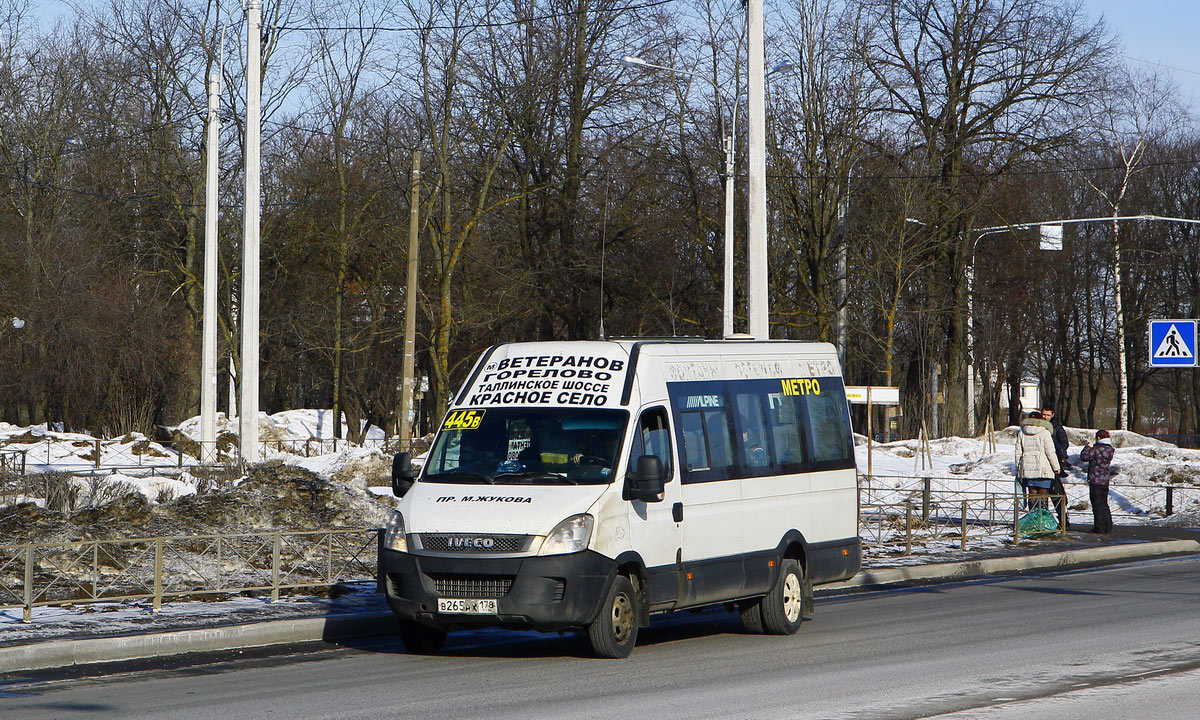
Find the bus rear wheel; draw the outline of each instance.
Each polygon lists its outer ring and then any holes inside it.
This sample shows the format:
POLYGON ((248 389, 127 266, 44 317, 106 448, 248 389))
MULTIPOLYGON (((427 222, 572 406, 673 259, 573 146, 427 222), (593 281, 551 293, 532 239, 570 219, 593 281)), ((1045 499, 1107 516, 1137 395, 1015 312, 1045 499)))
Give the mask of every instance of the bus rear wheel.
POLYGON ((803 570, 795 559, 784 559, 781 564, 778 577, 774 587, 759 603, 762 617, 762 628, 767 634, 788 635, 793 634, 799 629, 803 619, 804 579, 803 570))

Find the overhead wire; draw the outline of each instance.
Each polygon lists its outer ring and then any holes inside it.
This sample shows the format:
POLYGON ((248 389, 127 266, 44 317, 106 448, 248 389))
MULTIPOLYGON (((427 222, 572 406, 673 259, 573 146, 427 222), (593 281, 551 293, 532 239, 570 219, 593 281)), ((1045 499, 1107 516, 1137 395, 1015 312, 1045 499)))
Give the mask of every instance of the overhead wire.
POLYGON ((652 8, 676 2, 676 0, 652 0, 648 2, 609 8, 593 8, 551 13, 510 20, 468 23, 449 25, 431 25, 395 26, 372 25, 356 26, 331 26, 275 25, 270 29, 282 31, 366 31, 389 32, 425 32, 433 30, 462 30, 507 27, 591 13, 617 13, 652 8))

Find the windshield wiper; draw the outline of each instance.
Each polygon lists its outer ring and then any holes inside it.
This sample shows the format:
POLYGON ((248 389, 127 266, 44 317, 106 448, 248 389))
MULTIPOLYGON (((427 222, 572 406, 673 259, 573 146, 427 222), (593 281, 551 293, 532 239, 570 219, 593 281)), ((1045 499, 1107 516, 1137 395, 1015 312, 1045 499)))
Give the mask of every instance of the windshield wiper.
POLYGON ((426 480, 435 480, 439 478, 458 478, 479 480, 491 484, 495 483, 492 478, 481 473, 456 469, 452 469, 436 473, 431 473, 426 476, 426 480))
POLYGON ((492 479, 495 480, 502 478, 536 479, 552 479, 561 480, 573 485, 579 485, 576 481, 564 474, 550 471, 527 471, 523 472, 505 472, 496 474, 492 479))

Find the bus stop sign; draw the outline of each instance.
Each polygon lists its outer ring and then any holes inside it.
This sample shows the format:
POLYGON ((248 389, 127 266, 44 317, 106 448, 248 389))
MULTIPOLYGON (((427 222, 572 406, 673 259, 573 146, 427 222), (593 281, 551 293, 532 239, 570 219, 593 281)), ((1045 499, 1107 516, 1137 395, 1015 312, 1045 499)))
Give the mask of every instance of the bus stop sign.
POLYGON ((1197 320, 1192 319, 1178 320, 1150 320, 1150 366, 1155 367, 1197 367, 1197 320))

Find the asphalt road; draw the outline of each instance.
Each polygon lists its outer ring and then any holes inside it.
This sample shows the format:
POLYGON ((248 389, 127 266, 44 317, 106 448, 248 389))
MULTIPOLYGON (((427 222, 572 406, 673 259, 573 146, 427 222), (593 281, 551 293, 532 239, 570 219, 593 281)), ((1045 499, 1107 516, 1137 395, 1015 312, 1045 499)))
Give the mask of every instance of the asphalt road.
POLYGON ((411 657, 393 640, 337 648, 311 649, 251 660, 233 658, 190 667, 129 672, 92 679, 10 682, 0 687, 0 716, 6 718, 136 717, 141 718, 506 718, 561 717, 902 718, 1132 717, 1183 718, 1200 717, 1200 557, 1025 578, 1011 578, 819 599, 814 616, 795 637, 744 636, 734 614, 715 610, 660 619, 643 636, 630 660, 588 659, 586 644, 577 638, 491 630, 453 634, 443 656, 411 657))

